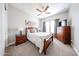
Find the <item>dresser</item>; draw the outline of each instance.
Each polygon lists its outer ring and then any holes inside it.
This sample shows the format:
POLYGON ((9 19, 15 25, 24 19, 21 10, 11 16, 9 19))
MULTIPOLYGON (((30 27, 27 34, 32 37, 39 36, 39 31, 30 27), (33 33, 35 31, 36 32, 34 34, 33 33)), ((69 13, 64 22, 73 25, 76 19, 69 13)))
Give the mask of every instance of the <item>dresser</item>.
POLYGON ((71 27, 69 26, 64 26, 60 27, 57 27, 57 39, 66 44, 70 44, 71 42, 71 27))
POLYGON ((22 44, 23 43, 27 41, 27 36, 25 35, 16 35, 16 45, 22 44))

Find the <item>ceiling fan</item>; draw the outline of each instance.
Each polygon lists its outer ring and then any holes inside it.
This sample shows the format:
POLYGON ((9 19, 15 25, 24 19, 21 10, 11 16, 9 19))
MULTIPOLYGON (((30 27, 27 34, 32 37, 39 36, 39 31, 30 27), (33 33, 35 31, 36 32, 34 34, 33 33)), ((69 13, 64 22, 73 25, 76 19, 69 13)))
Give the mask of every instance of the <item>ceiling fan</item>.
POLYGON ((41 10, 37 8, 36 10, 40 12, 41 13, 36 16, 38 16, 44 14, 42 15, 46 14, 50 14, 50 12, 45 12, 48 10, 49 6, 48 5, 45 7, 43 6, 41 10))

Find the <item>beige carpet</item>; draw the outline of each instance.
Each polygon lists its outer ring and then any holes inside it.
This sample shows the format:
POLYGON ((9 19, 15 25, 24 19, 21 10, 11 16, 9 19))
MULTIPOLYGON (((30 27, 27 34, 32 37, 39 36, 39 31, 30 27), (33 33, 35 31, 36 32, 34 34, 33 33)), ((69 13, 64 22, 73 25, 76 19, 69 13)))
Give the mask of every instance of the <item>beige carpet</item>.
MULTIPOLYGON (((6 47, 5 56, 44 56, 43 52, 41 55, 38 51, 38 48, 33 44, 30 42, 28 41, 24 43, 17 46, 13 45, 8 47, 7 49, 6 47)), ((51 44, 47 50, 47 52, 46 56, 77 56, 77 55, 73 49, 70 45, 66 45, 61 42, 58 40, 54 38, 54 40, 51 44)))

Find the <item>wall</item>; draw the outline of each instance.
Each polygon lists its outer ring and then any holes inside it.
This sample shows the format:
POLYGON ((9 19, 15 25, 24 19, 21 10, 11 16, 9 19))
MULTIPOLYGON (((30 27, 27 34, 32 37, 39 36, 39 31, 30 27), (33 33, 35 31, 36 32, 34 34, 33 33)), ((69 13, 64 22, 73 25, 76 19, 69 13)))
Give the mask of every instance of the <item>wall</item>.
POLYGON ((79 56, 79 4, 72 4, 69 10, 69 18, 70 18, 72 22, 71 21, 72 30, 71 35, 72 33, 71 39, 72 37, 72 44, 75 50, 76 50, 79 56))
MULTIPOLYGON (((68 19, 68 11, 64 11, 66 12, 62 12, 51 16, 47 18, 41 19, 42 21, 40 23, 40 27, 43 28, 43 22, 46 21, 51 20, 60 19, 61 20, 68 19), (42 25, 41 26, 41 24, 42 24, 42 25)), ((42 30, 43 30, 43 29, 42 28, 42 30)))
POLYGON ((8 9, 9 12, 8 13, 9 25, 8 25, 10 29, 16 29, 22 27, 26 26, 25 25, 25 19, 27 19, 27 14, 23 12, 15 7, 9 4, 8 9))
POLYGON ((65 12, 61 12, 51 16, 43 19, 43 21, 52 20, 58 19, 62 20, 68 18, 68 11, 63 11, 65 12))
MULTIPOLYGON (((37 18, 36 19, 34 15, 29 15, 23 11, 17 8, 10 4, 9 3, 8 10, 8 23, 9 31, 8 29, 9 33, 9 40, 8 41, 9 45, 14 43, 15 41, 15 35, 18 30, 18 28, 25 27, 25 20, 28 21, 28 20, 35 23, 35 26, 38 27, 39 26, 39 22, 37 18)), ((28 9, 27 8, 27 10, 28 10, 28 9)), ((29 10, 29 12, 30 12, 30 11, 29 10)))
POLYGON ((33 14, 28 17, 28 21, 30 21, 34 23, 33 26, 38 28, 39 26, 40 21, 39 23, 40 19, 38 18, 33 14))
POLYGON ((8 29, 9 27, 8 31, 9 35, 8 39, 9 37, 8 42, 9 44, 15 42, 15 34, 18 30, 20 28, 25 26, 25 21, 27 18, 27 14, 23 12, 15 7, 9 4, 8 9, 8 29))

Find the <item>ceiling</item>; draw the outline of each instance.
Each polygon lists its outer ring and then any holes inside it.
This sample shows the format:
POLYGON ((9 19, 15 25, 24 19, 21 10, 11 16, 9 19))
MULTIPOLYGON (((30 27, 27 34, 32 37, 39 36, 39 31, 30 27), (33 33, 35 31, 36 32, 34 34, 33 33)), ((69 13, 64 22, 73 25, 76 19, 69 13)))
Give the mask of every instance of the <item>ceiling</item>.
POLYGON ((43 5, 44 6, 49 5, 49 7, 47 11, 52 13, 50 14, 48 14, 44 16, 45 17, 48 17, 55 14, 68 10, 68 9, 70 5, 69 3, 12 3, 10 4, 17 8, 21 10, 31 16, 34 16, 39 18, 43 18, 43 17, 42 15, 38 16, 36 16, 40 13, 36 10, 36 8, 41 9, 43 5))

